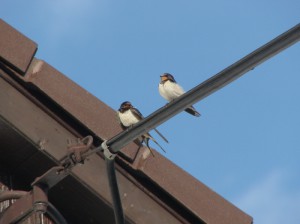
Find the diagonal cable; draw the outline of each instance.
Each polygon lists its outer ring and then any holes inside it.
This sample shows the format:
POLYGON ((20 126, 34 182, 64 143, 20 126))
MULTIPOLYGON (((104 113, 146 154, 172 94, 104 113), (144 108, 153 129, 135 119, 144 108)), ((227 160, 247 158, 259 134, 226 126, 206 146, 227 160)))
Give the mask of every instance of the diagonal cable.
POLYGON ((240 77, 257 66, 300 40, 300 23, 295 26, 246 56, 220 72, 210 78, 192 89, 173 101, 169 103, 165 106, 157 110, 141 121, 136 124, 131 128, 120 133, 109 140, 107 142, 111 152, 116 153, 126 145, 138 137, 156 127, 182 111, 189 106, 201 100, 216 91, 227 85, 236 79, 240 77))

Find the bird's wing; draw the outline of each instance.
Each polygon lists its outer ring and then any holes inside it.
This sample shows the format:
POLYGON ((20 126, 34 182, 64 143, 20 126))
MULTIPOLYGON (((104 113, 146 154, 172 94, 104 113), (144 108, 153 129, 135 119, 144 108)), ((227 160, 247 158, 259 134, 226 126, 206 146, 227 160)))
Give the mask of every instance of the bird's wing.
POLYGON ((148 133, 147 133, 142 136, 145 138, 145 142, 148 148, 149 148, 149 143, 148 142, 150 138, 156 145, 160 147, 162 151, 166 153, 166 152, 160 144, 148 133))
POLYGON ((136 108, 131 108, 131 110, 134 115, 134 117, 135 115, 137 119, 140 120, 144 118, 140 111, 136 108))
MULTIPOLYGON (((135 116, 140 120, 144 118, 140 111, 136 108, 131 108, 131 110, 134 115, 135 116)), ((165 151, 157 142, 148 132, 146 135, 145 133, 145 137, 148 138, 149 138, 153 141, 165 152, 165 151)), ((168 143, 168 140, 156 129, 154 129, 161 138, 168 143)))
POLYGON ((173 89, 173 93, 179 97, 180 96, 185 93, 185 92, 181 86, 179 84, 175 83, 174 84, 172 87, 173 89))
MULTIPOLYGON (((144 119, 144 118, 140 111, 136 108, 131 108, 132 112, 139 120, 144 119)), ((158 130, 154 128, 154 129, 159 136, 166 142, 168 143, 168 141, 158 130)), ((149 133, 149 135, 152 139, 152 135, 151 137, 149 133)))

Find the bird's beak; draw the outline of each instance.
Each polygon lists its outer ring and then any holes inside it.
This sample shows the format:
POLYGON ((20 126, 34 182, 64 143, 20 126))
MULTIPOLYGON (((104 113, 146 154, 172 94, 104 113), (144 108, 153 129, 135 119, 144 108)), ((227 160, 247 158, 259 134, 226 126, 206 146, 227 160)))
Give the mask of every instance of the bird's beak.
POLYGON ((160 76, 162 81, 168 80, 169 79, 165 76, 160 76))

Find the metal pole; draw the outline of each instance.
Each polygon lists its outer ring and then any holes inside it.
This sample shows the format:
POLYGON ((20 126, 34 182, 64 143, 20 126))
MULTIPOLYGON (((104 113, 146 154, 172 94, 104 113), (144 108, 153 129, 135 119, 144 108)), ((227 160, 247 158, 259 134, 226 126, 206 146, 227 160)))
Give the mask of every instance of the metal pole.
POLYGON ((109 182, 109 186, 112 198, 113 206, 114 210, 115 222, 117 224, 124 224, 125 222, 122 206, 117 181, 114 163, 115 162, 114 159, 106 159, 108 158, 105 159, 106 163, 107 173, 109 182))
POLYGON ((154 112, 150 115, 132 127, 124 131, 107 141, 107 144, 111 152, 116 153, 123 147, 141 135, 149 131, 182 111, 187 107, 197 102, 221 88, 225 86, 241 76, 250 70, 254 69, 258 65, 300 40, 300 23, 294 27, 277 37, 248 55, 199 85, 189 91, 172 102, 154 112))

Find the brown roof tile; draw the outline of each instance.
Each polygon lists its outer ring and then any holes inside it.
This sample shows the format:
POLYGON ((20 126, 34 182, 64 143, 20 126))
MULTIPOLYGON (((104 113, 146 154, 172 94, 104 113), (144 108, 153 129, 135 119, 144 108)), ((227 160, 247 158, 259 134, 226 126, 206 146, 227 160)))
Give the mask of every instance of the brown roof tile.
POLYGON ((37 49, 37 44, 35 43, 13 28, 1 19, 0 20, 0 53, 1 61, 5 63, 15 70, 23 74, 25 73, 30 64, 30 63, 34 56, 37 49))

